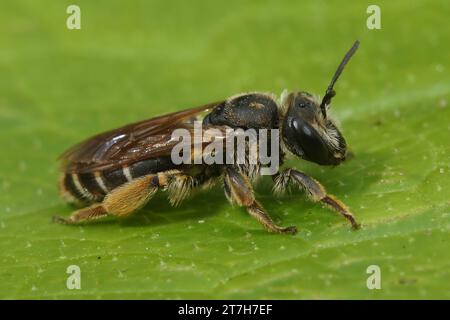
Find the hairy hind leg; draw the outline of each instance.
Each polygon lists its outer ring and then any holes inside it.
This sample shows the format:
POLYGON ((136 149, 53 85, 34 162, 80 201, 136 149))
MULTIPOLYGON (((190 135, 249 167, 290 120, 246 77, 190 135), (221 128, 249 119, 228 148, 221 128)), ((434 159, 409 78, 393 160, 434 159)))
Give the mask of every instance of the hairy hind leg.
POLYGON ((109 192, 101 203, 97 203, 85 208, 73 212, 68 218, 64 218, 57 216, 53 216, 53 221, 65 224, 74 224, 96 220, 111 215, 119 217, 124 217, 129 215, 136 211, 146 204, 149 200, 156 192, 158 188, 158 179, 156 175, 149 175, 133 180, 109 192))

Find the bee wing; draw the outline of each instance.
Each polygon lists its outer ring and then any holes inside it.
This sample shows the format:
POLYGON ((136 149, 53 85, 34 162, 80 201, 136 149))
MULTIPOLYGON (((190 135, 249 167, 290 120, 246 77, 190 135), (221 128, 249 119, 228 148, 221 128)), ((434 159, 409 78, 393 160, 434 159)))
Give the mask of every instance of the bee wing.
POLYGON ((60 156, 63 171, 69 173, 79 173, 110 169, 145 159, 169 155, 174 145, 178 144, 178 140, 171 139, 173 130, 181 128, 193 131, 193 121, 201 118, 202 115, 222 102, 216 102, 199 107, 168 114, 124 126, 120 128, 105 132, 92 137, 76 145, 69 149, 60 156))

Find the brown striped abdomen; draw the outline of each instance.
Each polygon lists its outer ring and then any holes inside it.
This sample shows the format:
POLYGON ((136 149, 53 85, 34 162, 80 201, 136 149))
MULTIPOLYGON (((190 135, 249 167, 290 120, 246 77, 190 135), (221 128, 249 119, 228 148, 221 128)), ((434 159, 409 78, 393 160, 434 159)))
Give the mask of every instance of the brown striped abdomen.
POLYGON ((105 196, 114 189, 132 180, 146 175, 165 171, 175 167, 170 161, 170 158, 155 158, 137 162, 128 166, 123 166, 115 170, 91 172, 87 173, 64 173, 60 181, 60 192, 62 196, 67 202, 74 203, 89 203, 102 201, 105 196))

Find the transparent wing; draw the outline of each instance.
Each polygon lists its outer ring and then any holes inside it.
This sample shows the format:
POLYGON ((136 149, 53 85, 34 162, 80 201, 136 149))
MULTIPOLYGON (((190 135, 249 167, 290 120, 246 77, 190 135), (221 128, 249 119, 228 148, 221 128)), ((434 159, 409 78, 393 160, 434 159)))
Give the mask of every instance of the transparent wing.
POLYGON ((172 113, 135 123, 116 129, 99 134, 84 141, 74 146, 65 152, 59 157, 62 162, 62 168, 64 172, 77 173, 90 172, 98 170, 105 170, 136 162, 141 160, 169 155, 174 145, 179 142, 172 139, 172 133, 174 129, 184 128, 193 133, 193 121, 198 119, 222 102, 216 102, 210 104, 190 109, 172 113))

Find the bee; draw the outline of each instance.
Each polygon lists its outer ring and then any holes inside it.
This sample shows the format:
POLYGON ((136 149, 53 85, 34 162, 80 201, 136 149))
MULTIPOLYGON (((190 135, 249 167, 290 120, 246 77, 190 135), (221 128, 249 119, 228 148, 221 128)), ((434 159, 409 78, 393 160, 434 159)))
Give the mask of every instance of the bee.
MULTIPOLYGON (((216 138, 224 138, 224 129, 279 129, 279 163, 283 163, 285 156, 289 154, 320 165, 337 165, 343 162, 348 155, 346 142, 340 131, 327 112, 336 93, 333 88, 344 68, 359 46, 360 41, 356 41, 341 61, 321 101, 309 93, 301 91, 288 93, 284 92, 278 101, 273 94, 261 93, 247 93, 236 95, 224 100, 194 108, 172 113, 135 123, 94 136, 72 147, 61 156, 62 172, 59 182, 59 192, 66 202, 82 207, 66 218, 55 216, 53 221, 65 224, 76 224, 100 219, 108 216, 127 217, 147 204, 158 190, 167 191, 171 205, 177 205, 194 190, 208 187, 220 181, 223 185, 226 198, 232 203, 244 208, 270 232, 286 234, 296 234, 296 226, 281 227, 275 223, 255 198, 252 183, 258 175, 261 167, 260 163, 228 164, 177 164, 172 161, 171 152, 176 142, 172 136, 173 130, 182 128, 192 132, 194 120, 202 121, 205 128, 216 128, 216 138)), ((286 168, 273 175, 274 191, 280 193, 291 185, 303 189, 312 201, 320 202, 346 218, 354 229, 360 227, 348 207, 335 197, 329 194, 319 182, 305 173, 293 168, 286 168)))

